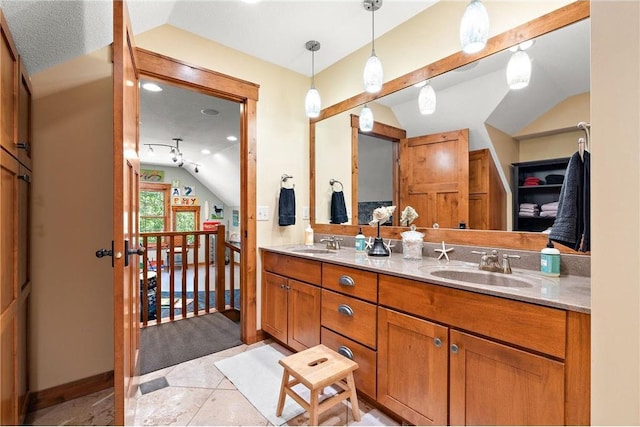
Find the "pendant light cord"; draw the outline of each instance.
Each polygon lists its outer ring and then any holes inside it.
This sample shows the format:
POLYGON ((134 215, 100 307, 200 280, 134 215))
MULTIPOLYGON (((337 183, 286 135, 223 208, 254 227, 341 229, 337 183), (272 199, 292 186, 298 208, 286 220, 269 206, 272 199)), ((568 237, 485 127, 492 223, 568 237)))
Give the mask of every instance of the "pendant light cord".
POLYGON ((315 50, 312 50, 312 82, 311 87, 314 88, 315 88, 315 64, 314 60, 315 56, 315 50))
POLYGON ((374 4, 375 0, 373 0, 371 5, 372 9, 372 56, 375 56, 375 32, 374 30, 375 26, 375 22, 374 15, 375 11, 374 4))

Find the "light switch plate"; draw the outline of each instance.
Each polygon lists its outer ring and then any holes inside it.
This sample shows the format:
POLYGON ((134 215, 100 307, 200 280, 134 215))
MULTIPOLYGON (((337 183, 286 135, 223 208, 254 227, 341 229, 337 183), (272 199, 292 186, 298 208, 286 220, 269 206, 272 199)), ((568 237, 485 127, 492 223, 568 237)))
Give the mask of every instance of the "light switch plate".
POLYGON ((304 220, 308 220, 310 216, 310 211, 308 206, 304 206, 303 208, 302 219, 304 220))
POLYGON ((259 221, 267 221, 269 218, 269 206, 257 206, 257 215, 256 220, 259 221))

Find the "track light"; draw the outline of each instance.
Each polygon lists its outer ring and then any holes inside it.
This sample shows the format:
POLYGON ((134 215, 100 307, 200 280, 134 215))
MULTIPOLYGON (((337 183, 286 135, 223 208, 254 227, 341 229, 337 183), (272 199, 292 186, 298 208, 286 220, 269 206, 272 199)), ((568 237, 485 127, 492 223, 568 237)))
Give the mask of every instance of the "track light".
POLYGON ((199 173, 199 169, 197 165, 196 164, 194 171, 196 174, 199 173))
POLYGON ((146 144, 148 148, 148 155, 153 155, 155 154, 153 146, 160 147, 169 147, 169 153, 171 160, 175 163, 180 163, 180 167, 183 163, 183 156, 179 148, 179 143, 183 140, 180 138, 174 138, 171 140, 175 141, 175 145, 150 143, 146 144))

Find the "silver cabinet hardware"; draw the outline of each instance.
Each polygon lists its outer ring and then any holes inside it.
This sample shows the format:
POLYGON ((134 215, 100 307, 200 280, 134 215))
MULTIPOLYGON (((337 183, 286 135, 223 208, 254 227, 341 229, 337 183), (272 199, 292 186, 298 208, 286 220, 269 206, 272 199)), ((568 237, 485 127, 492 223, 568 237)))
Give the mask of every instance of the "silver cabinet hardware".
POLYGON ((338 353, 352 360, 354 359, 354 356, 352 351, 346 346, 339 346, 337 350, 338 353))
POLYGON ((442 344, 442 340, 441 339, 436 337, 435 339, 434 337, 434 345, 438 348, 440 348, 442 344))
POLYGON ((353 287, 355 286, 355 282, 350 276, 346 275, 342 275, 339 279, 339 281, 338 281, 340 285, 345 286, 353 287))
POLYGON ((452 344, 451 347, 451 352, 455 354, 457 354, 459 352, 459 348, 456 344, 452 344))
POLYGON ((345 304, 340 304, 338 307, 338 312, 347 316, 352 317, 353 317, 354 313, 353 309, 349 306, 345 304))

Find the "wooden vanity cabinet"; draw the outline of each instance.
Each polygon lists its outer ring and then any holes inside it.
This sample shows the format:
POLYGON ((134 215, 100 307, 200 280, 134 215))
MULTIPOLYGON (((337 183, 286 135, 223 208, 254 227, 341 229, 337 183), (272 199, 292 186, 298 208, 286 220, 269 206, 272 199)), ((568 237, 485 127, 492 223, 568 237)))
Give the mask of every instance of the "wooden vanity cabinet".
POLYGON ((270 253, 264 253, 263 262, 262 313, 262 329, 273 337, 297 351, 303 350, 316 345, 320 343, 320 305, 321 291, 319 286, 321 270, 319 262, 270 253), (304 278, 309 282, 304 282, 295 278, 304 278))
POLYGON ((378 401, 414 424, 493 425, 564 425, 589 424, 589 362, 588 315, 422 283, 380 274, 379 279, 378 342, 378 401), (577 344, 566 338, 573 332, 583 333, 577 344))

